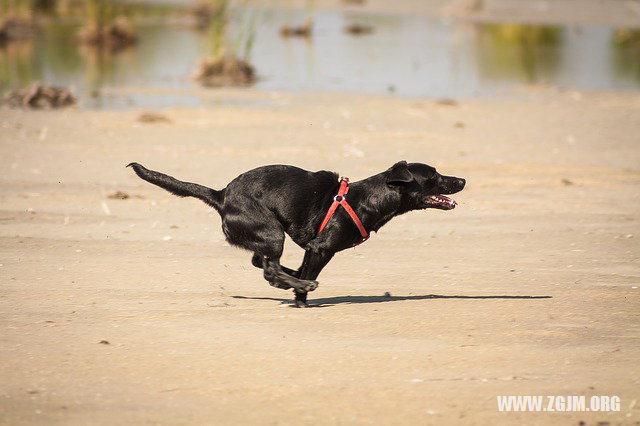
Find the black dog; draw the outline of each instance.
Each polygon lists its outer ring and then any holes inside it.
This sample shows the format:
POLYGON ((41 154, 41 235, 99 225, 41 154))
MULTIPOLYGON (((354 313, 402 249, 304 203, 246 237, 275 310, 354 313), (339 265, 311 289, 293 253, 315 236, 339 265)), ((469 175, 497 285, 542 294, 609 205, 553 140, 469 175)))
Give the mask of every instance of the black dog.
POLYGON ((315 290, 318 284, 315 280, 336 252, 352 247, 367 238, 369 232, 376 231, 394 217, 413 210, 432 208, 447 210, 454 209, 456 202, 442 195, 460 192, 466 184, 464 179, 439 175, 434 168, 424 164, 401 161, 385 171, 349 185, 347 198, 336 196, 341 186, 336 173, 327 171, 311 172, 287 165, 275 165, 256 168, 240 175, 219 191, 197 184, 180 181, 170 176, 148 169, 136 163, 129 164, 140 178, 161 187, 178 196, 198 198, 217 210, 222 218, 222 229, 229 243, 254 252, 251 264, 264 270, 264 278, 274 287, 294 290, 296 307, 307 307, 307 292, 315 290), (297 244, 306 250, 303 262, 297 271, 280 265, 286 232, 297 244), (355 212, 354 220, 347 212, 348 206, 338 207, 320 233, 319 228, 331 205, 344 198, 355 212), (360 222, 364 229, 360 232, 356 222, 360 222))

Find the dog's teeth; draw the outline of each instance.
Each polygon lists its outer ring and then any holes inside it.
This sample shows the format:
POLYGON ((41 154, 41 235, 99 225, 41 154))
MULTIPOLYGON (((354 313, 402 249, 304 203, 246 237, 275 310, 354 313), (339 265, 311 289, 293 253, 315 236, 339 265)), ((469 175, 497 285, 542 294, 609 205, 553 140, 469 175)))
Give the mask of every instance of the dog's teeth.
POLYGON ((429 196, 429 200, 431 200, 441 205, 448 206, 452 207, 457 205, 456 201, 444 196, 432 195, 433 196, 429 196))

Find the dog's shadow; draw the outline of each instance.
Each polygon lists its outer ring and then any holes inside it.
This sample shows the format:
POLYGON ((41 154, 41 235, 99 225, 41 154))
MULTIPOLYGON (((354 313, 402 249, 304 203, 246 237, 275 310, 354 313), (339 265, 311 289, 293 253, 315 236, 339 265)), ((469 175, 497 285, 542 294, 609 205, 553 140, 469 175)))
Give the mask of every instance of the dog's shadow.
MULTIPOLYGON (((528 300, 533 299, 551 299, 553 296, 509 295, 478 295, 474 296, 460 295, 442 295, 431 294, 427 295, 394 296, 390 295, 374 296, 341 296, 315 299, 309 300, 309 307, 328 307, 340 304, 384 303, 387 302, 417 300, 438 299, 524 299, 528 300)), ((235 299, 266 300, 277 301, 283 304, 293 304, 291 299, 267 297, 230 296, 235 299)))

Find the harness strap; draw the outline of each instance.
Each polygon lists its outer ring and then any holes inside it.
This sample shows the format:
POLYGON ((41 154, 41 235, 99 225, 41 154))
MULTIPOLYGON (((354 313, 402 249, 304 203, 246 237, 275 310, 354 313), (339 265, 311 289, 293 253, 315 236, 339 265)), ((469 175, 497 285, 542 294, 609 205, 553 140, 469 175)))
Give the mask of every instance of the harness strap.
POLYGON ((344 177, 341 180, 338 193, 334 198, 333 202, 319 227, 318 234, 320 234, 327 224, 339 205, 341 205, 349 215, 361 234, 362 239, 354 245, 360 244, 368 239, 369 235, 362 224, 362 223, 355 212, 347 202, 345 196, 348 192, 348 178, 344 177))

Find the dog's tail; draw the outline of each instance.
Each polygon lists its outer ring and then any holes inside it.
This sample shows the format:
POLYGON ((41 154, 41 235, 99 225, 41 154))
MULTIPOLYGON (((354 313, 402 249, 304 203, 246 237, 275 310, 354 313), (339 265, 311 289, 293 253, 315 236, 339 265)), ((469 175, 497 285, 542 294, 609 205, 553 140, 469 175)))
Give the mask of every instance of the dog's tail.
POLYGON ((137 163, 134 162, 127 165, 127 167, 132 167, 135 172, 140 178, 164 189, 175 195, 182 197, 194 197, 203 201, 220 212, 221 207, 224 199, 224 190, 218 191, 195 183, 185 182, 178 180, 173 177, 156 171, 150 170, 137 163))

